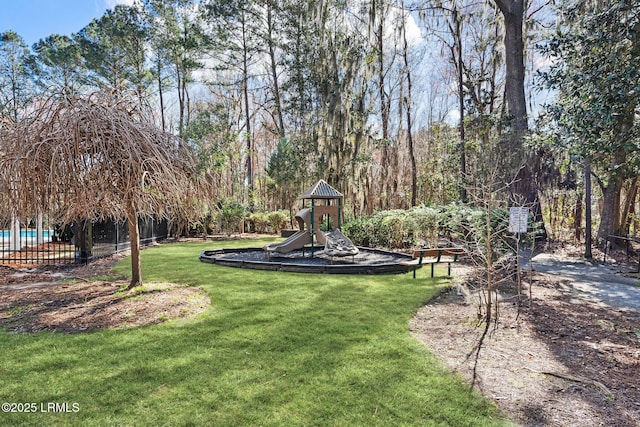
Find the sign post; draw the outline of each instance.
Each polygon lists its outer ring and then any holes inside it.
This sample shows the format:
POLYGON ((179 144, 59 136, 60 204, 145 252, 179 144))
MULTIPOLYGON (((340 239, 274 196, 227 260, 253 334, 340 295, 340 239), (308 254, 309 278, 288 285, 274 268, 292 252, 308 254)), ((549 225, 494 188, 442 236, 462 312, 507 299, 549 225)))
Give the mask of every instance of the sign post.
POLYGON ((529 212, 528 208, 524 207, 510 207, 509 228, 509 232, 516 234, 516 277, 518 293, 518 303, 520 298, 521 288, 521 276, 520 267, 519 250, 520 234, 527 232, 529 212))
POLYGON ((529 211, 527 207, 510 207, 509 228, 509 232, 517 234, 522 233, 526 233, 527 231, 529 211))

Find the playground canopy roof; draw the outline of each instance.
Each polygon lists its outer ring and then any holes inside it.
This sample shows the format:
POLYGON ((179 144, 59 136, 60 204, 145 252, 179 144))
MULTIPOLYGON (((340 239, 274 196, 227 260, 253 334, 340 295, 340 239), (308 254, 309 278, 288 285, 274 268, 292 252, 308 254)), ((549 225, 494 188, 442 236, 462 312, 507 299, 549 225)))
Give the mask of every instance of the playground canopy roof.
POLYGON ((300 199, 343 199, 343 194, 338 191, 331 186, 324 180, 320 179, 320 180, 313 185, 313 186, 300 196, 300 199))

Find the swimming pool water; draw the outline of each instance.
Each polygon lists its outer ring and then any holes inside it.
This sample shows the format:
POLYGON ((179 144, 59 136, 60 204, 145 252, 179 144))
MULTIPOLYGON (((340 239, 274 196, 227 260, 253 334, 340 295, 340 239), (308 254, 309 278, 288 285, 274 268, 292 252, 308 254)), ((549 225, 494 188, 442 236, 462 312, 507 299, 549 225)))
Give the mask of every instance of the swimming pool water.
MULTIPOLYGON (((20 230, 20 235, 21 239, 35 239, 37 235, 36 230, 30 229, 25 230, 20 230)), ((11 237, 11 230, 0 230, 0 239, 9 240, 11 237)), ((43 230, 43 239, 49 240, 52 234, 53 234, 53 230, 43 230)))

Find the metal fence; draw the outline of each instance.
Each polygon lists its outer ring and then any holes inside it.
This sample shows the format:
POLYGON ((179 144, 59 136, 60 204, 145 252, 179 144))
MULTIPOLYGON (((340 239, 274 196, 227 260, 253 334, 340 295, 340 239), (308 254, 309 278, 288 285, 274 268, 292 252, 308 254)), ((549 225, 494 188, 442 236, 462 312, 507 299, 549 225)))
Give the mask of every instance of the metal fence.
MULTIPOLYGON (((93 259, 110 255, 130 249, 128 228, 126 222, 105 221, 101 222, 80 221, 66 226, 52 225, 41 218, 22 223, 12 220, 0 219, 0 264, 13 264, 17 265, 32 264, 60 264, 87 263, 93 259)), ((146 246, 166 238, 168 234, 168 224, 166 220, 158 220, 151 218, 139 219, 139 224, 141 246, 146 246)))
POLYGON ((54 230, 41 225, 39 226, 33 223, 21 224, 15 220, 0 220, 0 264, 53 264, 74 262, 75 247, 68 241, 62 241, 56 235, 54 230))

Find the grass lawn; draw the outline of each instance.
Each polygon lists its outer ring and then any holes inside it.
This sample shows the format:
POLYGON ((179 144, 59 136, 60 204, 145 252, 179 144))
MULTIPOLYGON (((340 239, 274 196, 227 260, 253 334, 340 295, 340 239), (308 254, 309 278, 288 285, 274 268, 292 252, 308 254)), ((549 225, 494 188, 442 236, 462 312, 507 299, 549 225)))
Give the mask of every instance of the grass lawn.
MULTIPOLYGON (((86 425, 341 426, 449 425, 454 426, 505 425, 505 421, 491 403, 479 396, 434 360, 425 347, 410 336, 407 323, 414 311, 446 284, 445 278, 431 279, 423 270, 415 281, 410 274, 371 276, 318 275, 246 270, 202 263, 197 259, 201 250, 225 246, 262 246, 268 241, 166 244, 142 251, 143 279, 187 284, 204 289, 213 301, 209 310, 195 318, 131 330, 103 331, 76 335, 45 333, 23 334, 0 333, 0 395, 2 402, 34 403, 35 413, 0 413, 0 425, 86 425), (48 402, 61 404, 56 408, 47 406, 48 402), (71 412, 54 412, 65 407, 71 412)), ((122 260, 115 269, 127 273, 129 259, 122 260)))

